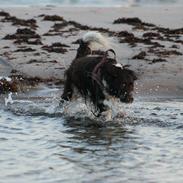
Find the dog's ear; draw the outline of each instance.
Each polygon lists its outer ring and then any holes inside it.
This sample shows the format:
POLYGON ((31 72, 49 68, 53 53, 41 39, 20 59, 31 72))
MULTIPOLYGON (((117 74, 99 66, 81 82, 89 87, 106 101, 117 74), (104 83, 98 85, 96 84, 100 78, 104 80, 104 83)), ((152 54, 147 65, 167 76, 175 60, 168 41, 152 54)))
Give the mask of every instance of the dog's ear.
POLYGON ((129 71, 129 73, 132 77, 134 81, 138 79, 136 74, 133 70, 127 69, 125 69, 129 71))
POLYGON ((107 74, 115 78, 118 77, 119 70, 121 69, 121 68, 114 66, 116 65, 106 64, 106 70, 107 74))

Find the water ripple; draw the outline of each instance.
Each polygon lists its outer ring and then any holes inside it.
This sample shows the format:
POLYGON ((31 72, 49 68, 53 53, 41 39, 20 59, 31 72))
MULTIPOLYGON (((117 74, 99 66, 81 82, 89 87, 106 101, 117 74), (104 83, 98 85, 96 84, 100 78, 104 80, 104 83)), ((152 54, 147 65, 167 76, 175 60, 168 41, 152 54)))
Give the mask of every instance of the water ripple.
POLYGON ((89 108, 82 103, 72 103, 68 104, 66 112, 62 105, 60 107, 57 96, 43 100, 36 100, 29 98, 20 99, 13 97, 14 103, 7 106, 1 104, 0 115, 0 178, 1 182, 9 182, 13 183, 22 182, 30 183, 35 182, 41 183, 72 182, 104 182, 108 183, 123 182, 183 182, 182 169, 183 165, 182 158, 183 145, 182 132, 182 125, 183 102, 178 100, 174 101, 136 101, 131 105, 127 105, 115 104, 115 114, 122 111, 125 115, 125 118, 116 117, 109 121, 101 120, 91 116, 89 108))

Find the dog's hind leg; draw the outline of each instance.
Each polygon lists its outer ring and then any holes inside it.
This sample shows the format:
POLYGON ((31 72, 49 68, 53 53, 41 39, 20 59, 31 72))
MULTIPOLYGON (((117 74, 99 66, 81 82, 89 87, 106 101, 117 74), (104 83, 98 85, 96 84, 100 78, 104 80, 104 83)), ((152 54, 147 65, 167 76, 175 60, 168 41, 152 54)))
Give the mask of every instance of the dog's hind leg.
POLYGON ((99 108, 99 113, 101 113, 108 110, 108 107, 102 102, 98 102, 97 105, 98 110, 99 108))
POLYGON ((72 98, 73 90, 73 88, 71 78, 69 74, 70 73, 67 73, 67 77, 64 85, 64 90, 62 95, 61 98, 68 101, 69 100, 72 98))

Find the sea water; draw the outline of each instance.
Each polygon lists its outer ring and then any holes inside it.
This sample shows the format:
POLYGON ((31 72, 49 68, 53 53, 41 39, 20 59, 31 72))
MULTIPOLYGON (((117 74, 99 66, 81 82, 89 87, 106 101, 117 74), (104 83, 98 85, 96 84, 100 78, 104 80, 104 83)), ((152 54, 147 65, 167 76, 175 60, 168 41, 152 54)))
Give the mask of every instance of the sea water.
POLYGON ((179 98, 157 98, 150 97, 144 98, 136 96, 133 104, 121 104, 116 101, 114 109, 116 113, 123 112, 124 116, 109 121, 105 121, 98 119, 91 115, 90 103, 87 104, 79 99, 70 103, 60 103, 60 95, 63 89, 54 87, 48 88, 45 87, 24 93, 17 94, 1 95, 0 112, 0 183, 49 183, 98 182, 112 183, 127 182, 137 182, 141 183, 154 182, 163 183, 167 182, 178 183, 182 183, 183 161, 183 99, 179 98), (4 99, 11 101, 6 103, 4 99))
POLYGON ((35 6, 40 5, 46 5, 65 6, 105 6, 109 7, 118 6, 159 6, 167 5, 174 6, 179 6, 183 5, 183 1, 181 0, 0 0, 0 6, 27 6, 31 5, 35 6))

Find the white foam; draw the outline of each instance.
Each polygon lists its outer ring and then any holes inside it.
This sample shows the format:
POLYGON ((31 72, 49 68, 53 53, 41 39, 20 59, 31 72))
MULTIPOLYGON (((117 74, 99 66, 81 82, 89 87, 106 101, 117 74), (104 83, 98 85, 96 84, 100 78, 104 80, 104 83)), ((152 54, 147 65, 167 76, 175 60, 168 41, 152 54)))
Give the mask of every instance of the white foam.
POLYGON ((12 104, 13 104, 12 94, 11 91, 8 95, 8 98, 5 98, 5 105, 6 107, 9 103, 12 104))

